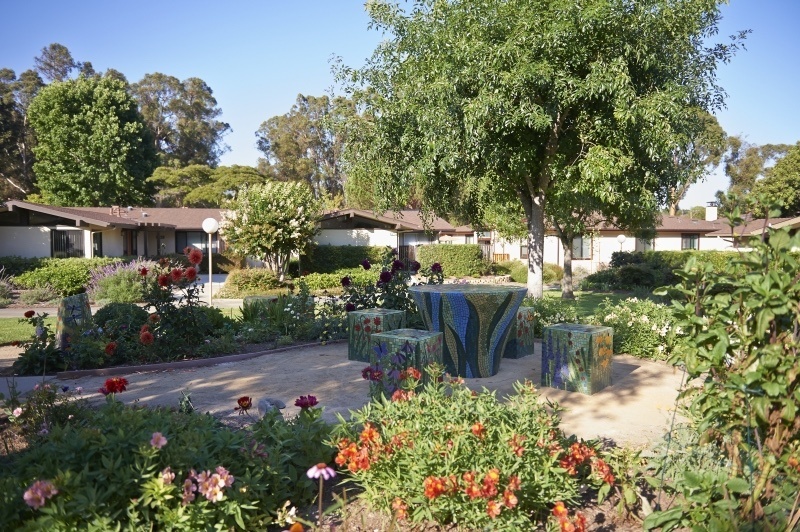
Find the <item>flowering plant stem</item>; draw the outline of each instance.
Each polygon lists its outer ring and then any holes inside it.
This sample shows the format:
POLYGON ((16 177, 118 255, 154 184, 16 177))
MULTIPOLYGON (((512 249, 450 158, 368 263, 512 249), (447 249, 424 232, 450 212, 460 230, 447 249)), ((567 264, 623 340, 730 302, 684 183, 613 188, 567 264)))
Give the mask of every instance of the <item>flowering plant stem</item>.
POLYGON ((319 485, 318 508, 318 515, 317 526, 321 526, 322 522, 323 500, 323 487, 324 479, 321 475, 319 478, 319 485))

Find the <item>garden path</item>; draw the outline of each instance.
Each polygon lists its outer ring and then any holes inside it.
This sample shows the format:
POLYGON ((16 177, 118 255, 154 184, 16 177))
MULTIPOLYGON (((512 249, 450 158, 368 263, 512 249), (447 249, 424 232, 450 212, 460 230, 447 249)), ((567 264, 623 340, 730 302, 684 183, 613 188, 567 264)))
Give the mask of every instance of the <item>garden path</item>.
MULTIPOLYGON (((127 391, 116 396, 119 401, 149 405, 178 406, 182 390, 191 393, 191 399, 197 411, 208 412, 229 422, 245 421, 234 410, 237 398, 246 395, 253 397, 255 403, 263 397, 277 398, 286 403, 285 415, 292 416, 300 410, 293 403, 301 395, 314 395, 325 410, 324 418, 334 422, 337 413, 347 416, 348 410, 361 408, 367 402, 368 384, 360 375, 365 363, 348 360, 346 341, 332 344, 303 346, 242 361, 222 363, 209 367, 143 372, 124 375, 130 382, 127 391)), ((682 377, 681 372, 664 363, 645 360, 625 355, 616 355, 612 362, 613 384, 592 396, 548 388, 540 388, 542 398, 557 402, 566 409, 562 414, 562 429, 585 439, 600 438, 610 443, 647 447, 659 440, 668 429, 682 377)), ((513 382, 528 379, 539 385, 541 366, 541 345, 537 344, 535 354, 521 359, 503 359, 498 375, 487 378, 465 379, 467 386, 477 391, 484 387, 496 391, 500 398, 513 393, 513 382)), ((81 387, 90 401, 99 403, 104 398, 96 391, 105 383, 105 375, 52 381, 60 386, 81 387)), ((30 389, 40 378, 18 378, 20 389, 30 389)), ((0 379, 0 391, 6 385, 0 379)))

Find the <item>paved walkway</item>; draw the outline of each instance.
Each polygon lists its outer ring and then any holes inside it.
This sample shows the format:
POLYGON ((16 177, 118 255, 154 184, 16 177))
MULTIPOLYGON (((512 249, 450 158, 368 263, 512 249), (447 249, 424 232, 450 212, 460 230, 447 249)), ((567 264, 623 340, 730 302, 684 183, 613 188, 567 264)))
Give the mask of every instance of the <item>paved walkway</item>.
MULTIPOLYGON (((333 422, 337 413, 347 416, 349 410, 361 408, 368 400, 368 383, 360 376, 365 363, 347 360, 347 343, 341 343, 295 348, 283 352, 267 354, 244 361, 222 363, 211 367, 128 374, 129 388, 117 396, 122 402, 149 405, 177 406, 183 391, 190 392, 195 409, 222 417, 234 416, 237 397, 248 395, 257 400, 266 397, 277 398, 287 404, 284 414, 291 416, 300 411, 293 403, 300 395, 315 395, 325 410, 324 418, 333 422)), ((562 429, 584 438, 599 438, 618 444, 648 446, 661 438, 668 428, 682 376, 680 371, 664 364, 618 354, 613 361, 613 385, 592 396, 541 387, 542 398, 560 403, 566 410, 562 415, 562 429)), ((468 387, 478 390, 484 387, 495 391, 500 398, 513 393, 513 382, 526 379, 540 383, 541 355, 538 346, 535 355, 520 359, 504 359, 497 376, 480 379, 466 379, 468 387)), ((84 396, 98 403, 104 398, 97 392, 107 377, 97 376, 51 381, 60 386, 82 387, 84 396)), ((42 378, 27 377, 15 379, 20 390, 30 390, 42 378)), ((7 394, 7 382, 0 378, 0 391, 7 394)))

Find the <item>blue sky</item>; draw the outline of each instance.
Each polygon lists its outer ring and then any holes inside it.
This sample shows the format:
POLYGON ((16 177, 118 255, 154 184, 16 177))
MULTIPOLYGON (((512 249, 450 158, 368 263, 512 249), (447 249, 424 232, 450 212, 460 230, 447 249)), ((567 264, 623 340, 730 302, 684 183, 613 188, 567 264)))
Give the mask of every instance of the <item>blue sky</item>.
MULTIPOLYGON (((180 78, 200 77, 211 87, 226 120, 234 130, 224 140, 232 149, 222 157, 222 164, 255 165, 260 153, 256 150, 254 132, 265 119, 288 112, 298 93, 320 96, 334 86, 330 57, 340 55, 347 66, 361 66, 382 37, 369 27, 362 0, 245 0, 229 2, 171 0, 130 2, 87 0, 76 2, 30 0, 12 2, 2 10, 7 23, 0 35, 0 66, 14 69, 17 74, 33 66, 33 59, 47 45, 56 41, 68 47, 77 61, 90 61, 98 72, 112 67, 124 73, 132 83, 147 73, 160 72, 180 78)), ((733 0, 724 8, 719 36, 727 36, 743 29, 752 29, 745 46, 729 64, 718 68, 719 81, 728 93, 727 108, 716 114, 728 134, 741 134, 752 143, 794 143, 800 140, 800 40, 796 34, 800 13, 800 0, 733 0)), ((714 191, 728 187, 727 179, 721 171, 691 189, 681 206, 685 207, 713 200, 714 191)))

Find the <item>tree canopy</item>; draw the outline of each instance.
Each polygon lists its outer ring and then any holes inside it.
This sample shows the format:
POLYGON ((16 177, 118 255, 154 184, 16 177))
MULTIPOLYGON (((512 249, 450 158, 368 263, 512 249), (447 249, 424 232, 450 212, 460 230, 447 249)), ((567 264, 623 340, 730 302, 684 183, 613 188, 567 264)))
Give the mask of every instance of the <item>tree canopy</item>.
POLYGON ((363 68, 341 72, 356 100, 376 120, 360 122, 366 129, 347 147, 348 177, 372 182, 381 209, 402 209, 413 189, 421 192, 423 213, 454 214, 479 223, 486 205, 519 202, 527 219, 529 259, 528 291, 541 296, 545 211, 549 194, 556 189, 578 201, 587 194, 620 212, 666 203, 668 194, 687 175, 674 165, 674 154, 684 152, 698 133, 697 109, 710 110, 720 105, 724 94, 715 81, 716 65, 731 58, 737 43, 705 45, 715 32, 720 13, 717 0, 648 0, 629 2, 606 0, 418 0, 406 11, 388 0, 367 3, 372 25, 388 35, 363 68))
POLYGON ((730 214, 737 207, 748 213, 752 208, 747 199, 752 193, 757 181, 765 177, 771 164, 785 154, 790 146, 783 144, 770 144, 758 145, 747 142, 740 136, 730 136, 727 142, 727 148, 724 158, 724 171, 731 181, 727 191, 718 191, 716 195, 720 208, 720 213, 724 215, 730 214))
POLYGON ((181 167, 198 164, 216 167, 220 157, 228 148, 222 141, 223 136, 231 130, 228 124, 217 119, 221 114, 212 90, 202 79, 194 77, 181 81, 175 77, 156 72, 146 75, 130 88, 139 104, 141 112, 152 134, 155 147, 159 153, 162 165, 181 167))
POLYGON ((109 78, 82 78, 54 83, 42 89, 29 105, 28 116, 37 138, 34 168, 43 201, 50 204, 75 206, 136 205, 151 204, 152 187, 145 180, 152 172, 157 159, 149 133, 137 109, 136 101, 128 94, 125 83, 109 78))
POLYGON ((766 216, 768 205, 774 204, 779 205, 783 216, 790 217, 800 216, 800 141, 786 150, 784 155, 770 168, 766 172, 766 177, 755 182, 752 188, 753 196, 762 197, 766 200, 764 204, 754 206, 753 214, 762 217, 766 216))
POLYGON ((341 164, 341 154, 344 143, 344 130, 338 126, 347 118, 353 115, 355 111, 351 101, 340 97, 335 98, 307 96, 300 94, 290 111, 283 115, 273 117, 262 123, 256 133, 258 149, 263 153, 265 158, 259 161, 259 167, 266 174, 278 180, 307 182, 316 197, 343 195, 344 177, 341 164))
POLYGON ((229 248, 236 254, 260 259, 283 280, 290 256, 294 252, 304 250, 318 230, 319 204, 306 183, 296 182, 271 182, 243 187, 232 201, 221 225, 221 234, 229 248))
POLYGON ((156 191, 155 196, 157 205, 165 207, 222 207, 225 202, 235 195, 236 191, 246 185, 252 185, 266 182, 266 177, 252 167, 236 165, 213 168, 205 165, 191 165, 183 168, 167 167, 158 167, 148 181, 155 185, 156 191))

